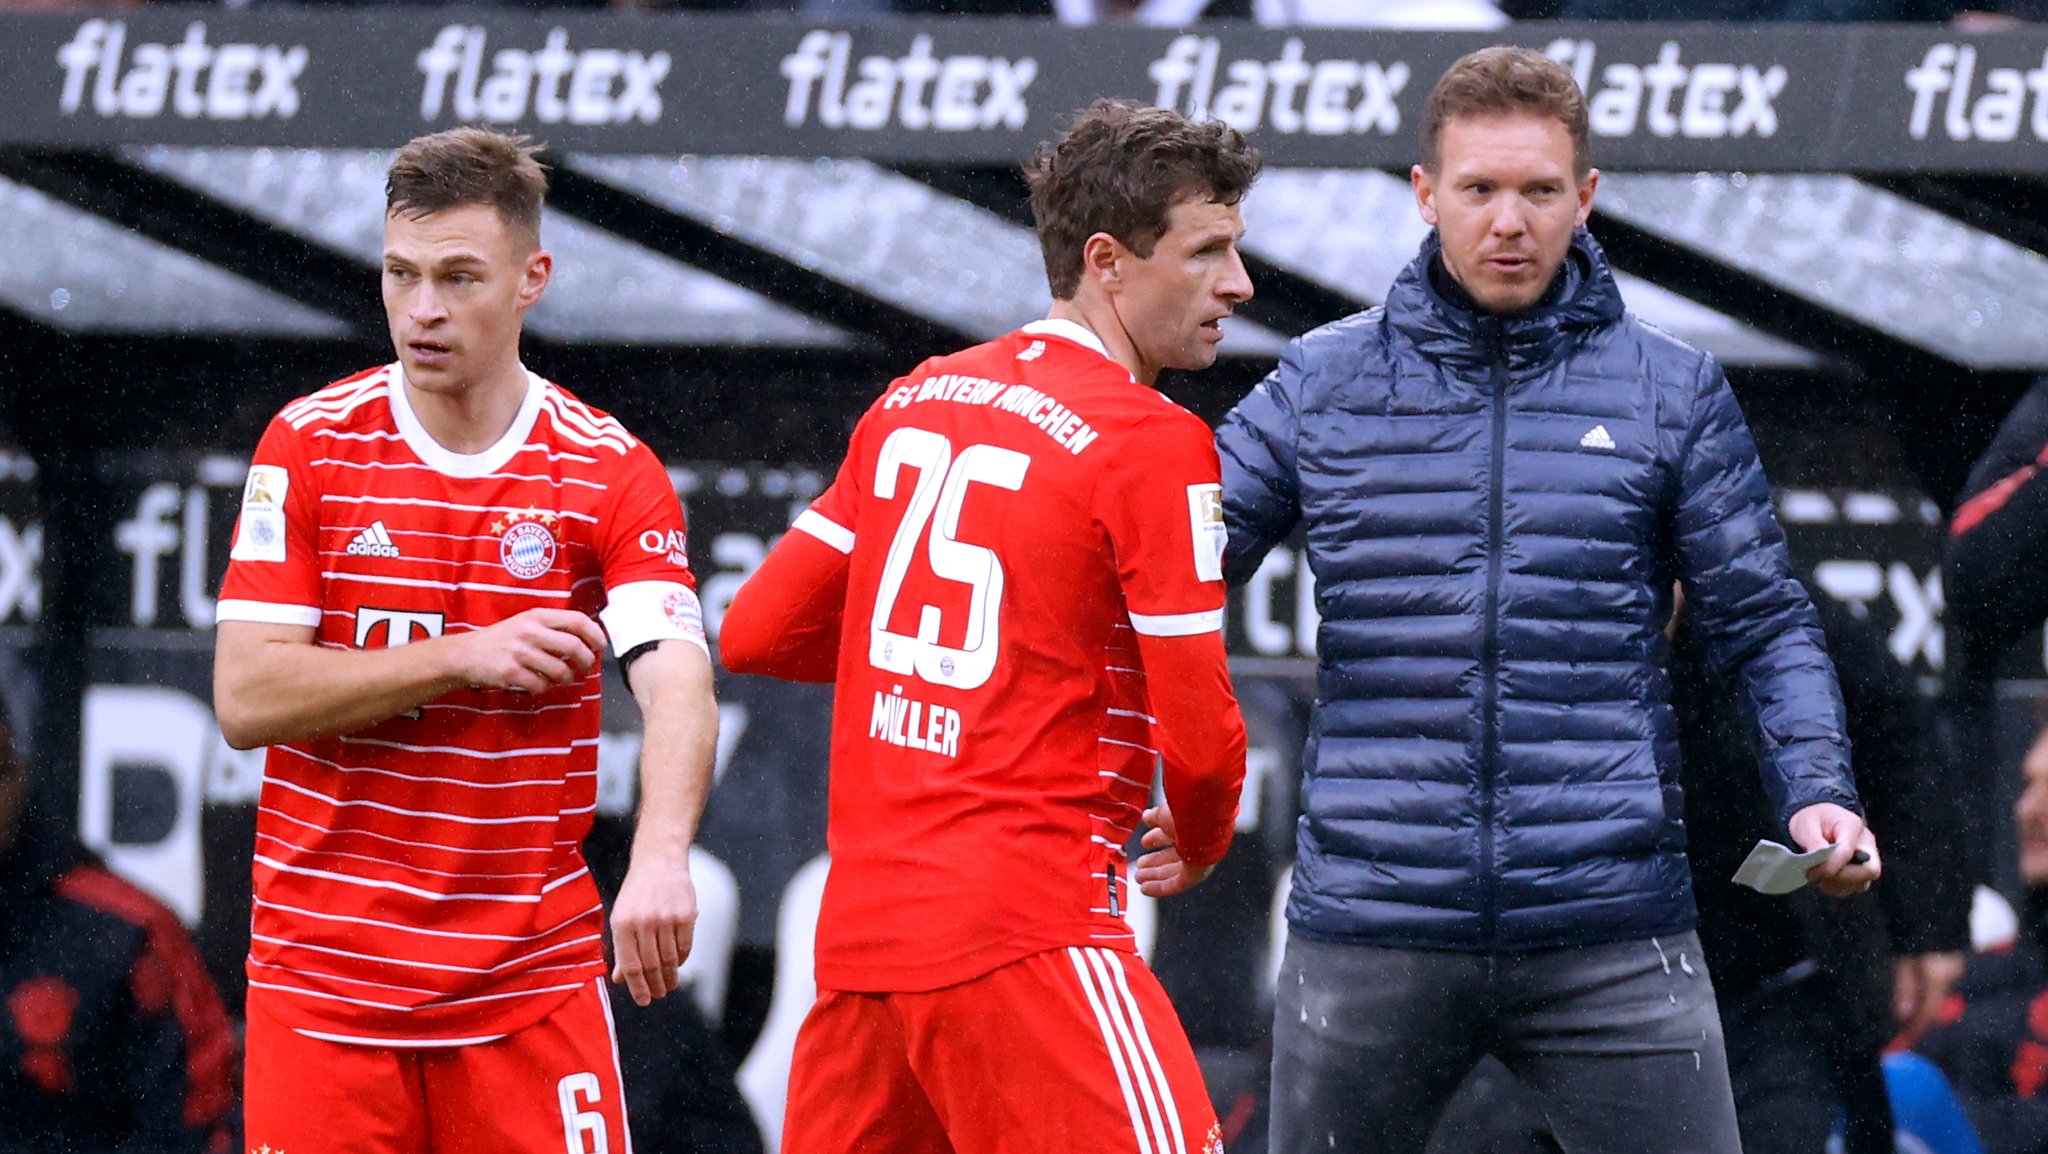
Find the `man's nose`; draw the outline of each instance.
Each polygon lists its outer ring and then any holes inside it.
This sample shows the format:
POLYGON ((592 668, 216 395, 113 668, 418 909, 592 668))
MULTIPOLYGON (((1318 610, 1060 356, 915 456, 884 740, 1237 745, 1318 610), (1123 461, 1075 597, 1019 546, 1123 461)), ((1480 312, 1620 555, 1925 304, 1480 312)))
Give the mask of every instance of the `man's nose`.
POLYGON ((422 281, 416 293, 411 307, 408 311, 409 316, 417 322, 425 323, 441 319, 447 314, 444 305, 439 299, 438 294, 430 282, 422 281))
POLYGON ((1249 300, 1254 296, 1255 289, 1249 273, 1238 250, 1233 247, 1229 252, 1227 266, 1223 276, 1217 287, 1217 295, 1236 304, 1249 300))

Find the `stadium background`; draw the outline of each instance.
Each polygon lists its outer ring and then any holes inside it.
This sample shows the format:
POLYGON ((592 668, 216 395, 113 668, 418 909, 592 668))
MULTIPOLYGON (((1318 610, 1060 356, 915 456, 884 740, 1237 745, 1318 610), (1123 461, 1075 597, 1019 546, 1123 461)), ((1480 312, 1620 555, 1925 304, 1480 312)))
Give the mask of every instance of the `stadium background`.
MULTIPOLYGON (((673 466, 714 636, 724 602, 833 467, 853 420, 885 382, 924 356, 991 336, 1042 313, 1046 294, 1015 163, 1071 109, 1099 94, 1155 100, 1250 127, 1272 166, 1246 205, 1246 251, 1258 289, 1211 373, 1168 380, 1166 391, 1214 421, 1271 366, 1285 337, 1374 303, 1423 237, 1404 179, 1427 80, 1463 50, 1502 38, 1545 48, 1574 66, 1594 97, 1596 162, 1606 171, 1592 227, 1621 270, 1631 308, 1722 358, 1756 430, 1795 552, 1816 588, 1867 613, 1931 694, 1942 676, 1940 522, 1973 457, 2048 352, 2048 28, 1963 36, 1939 27, 1750 27, 1521 24, 1493 33, 1065 28, 1021 21, 906 20, 845 28, 780 17, 533 15, 494 11, 152 8, 0 17, 0 646, 0 674, 35 689, 38 804, 192 923, 231 1007, 239 1005, 258 754, 228 750, 208 707, 212 612, 248 451, 279 404, 349 371, 387 360, 375 271, 388 150, 415 133, 483 119, 546 139, 557 171, 544 236, 559 272, 528 328, 527 363, 621 418, 673 466)), ((1294 553, 1283 547, 1232 601, 1228 640, 1253 742, 1239 846, 1213 883, 1161 910, 1157 964, 1224 1094, 1258 1065, 1272 894, 1291 856, 1297 755, 1313 693, 1313 607, 1294 553)), ((735 872, 741 909, 723 1027, 744 1054, 773 997, 778 908, 790 878, 822 850, 829 692, 746 678, 722 678, 720 772, 701 842, 735 872)), ((612 685, 594 860, 617 867, 633 798, 633 705, 612 685)), ((2002 747, 2014 759, 2045 672, 2038 636, 2008 671, 2002 747)))

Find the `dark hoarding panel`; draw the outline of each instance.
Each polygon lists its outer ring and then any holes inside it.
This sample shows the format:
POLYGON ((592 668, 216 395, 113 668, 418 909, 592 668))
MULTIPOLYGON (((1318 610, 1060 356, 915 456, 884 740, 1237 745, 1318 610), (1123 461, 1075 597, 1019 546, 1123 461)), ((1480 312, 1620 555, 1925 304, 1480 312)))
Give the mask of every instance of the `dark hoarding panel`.
POLYGON ((926 20, 839 27, 769 16, 532 14, 443 10, 193 12, 171 8, 102 14, 19 14, 0 19, 0 67, 13 95, 0 143, 79 145, 138 143, 390 147, 419 132, 473 122, 520 127, 564 148, 596 153, 739 153, 989 164, 1017 163, 1071 111, 1100 96, 1127 96, 1226 120, 1252 133, 1273 163, 1402 168, 1413 160, 1416 119, 1435 76, 1462 52, 1504 39, 1545 49, 1573 70, 1589 94, 1597 162, 1619 169, 1798 171, 2048 171, 2048 29, 2035 26, 1970 37, 1935 27, 1520 24, 1489 33, 1318 29, 1311 35, 1241 26, 1189 32, 1145 28, 1077 29, 1030 21, 926 20))

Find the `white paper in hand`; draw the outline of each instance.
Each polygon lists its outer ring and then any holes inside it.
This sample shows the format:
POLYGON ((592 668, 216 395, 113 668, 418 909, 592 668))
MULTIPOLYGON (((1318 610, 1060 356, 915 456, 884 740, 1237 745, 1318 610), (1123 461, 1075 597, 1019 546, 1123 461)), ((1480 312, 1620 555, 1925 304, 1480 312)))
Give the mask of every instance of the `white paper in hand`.
POLYGON ((1797 853, 1782 844, 1761 839, 1734 874, 1733 880, 1768 895, 1782 895, 1792 893, 1808 884, 1807 872, 1826 861, 1833 849, 1832 844, 1803 853, 1797 853))

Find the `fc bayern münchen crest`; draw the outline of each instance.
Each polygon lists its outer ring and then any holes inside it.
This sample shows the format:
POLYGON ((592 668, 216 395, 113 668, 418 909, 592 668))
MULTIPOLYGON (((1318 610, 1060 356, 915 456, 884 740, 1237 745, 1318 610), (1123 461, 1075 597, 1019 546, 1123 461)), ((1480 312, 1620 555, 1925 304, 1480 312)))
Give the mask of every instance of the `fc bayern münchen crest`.
POLYGON ((558 552, 558 543, 552 528, 559 518, 555 514, 537 509, 530 509, 509 514, 489 527, 491 532, 501 534, 500 555, 503 566, 513 577, 524 580, 536 579, 551 570, 558 552))

